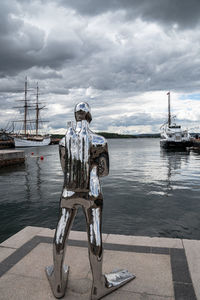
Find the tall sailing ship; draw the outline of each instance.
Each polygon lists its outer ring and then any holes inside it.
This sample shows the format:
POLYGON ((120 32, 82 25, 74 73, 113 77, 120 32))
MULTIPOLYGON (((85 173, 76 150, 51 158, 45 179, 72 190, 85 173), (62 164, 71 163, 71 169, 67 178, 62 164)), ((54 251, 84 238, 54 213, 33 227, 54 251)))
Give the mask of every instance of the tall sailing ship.
POLYGON ((39 99, 39 87, 37 82, 36 95, 36 100, 35 105, 29 103, 27 98, 28 88, 27 77, 25 80, 24 98, 23 103, 24 101, 24 105, 17 108, 23 108, 23 116, 24 116, 23 120, 13 121, 16 122, 22 122, 23 124, 23 133, 15 134, 13 135, 15 146, 16 147, 32 147, 45 146, 50 144, 51 140, 49 135, 43 135, 39 134, 39 124, 44 121, 41 121, 39 115, 40 117, 40 111, 46 106, 40 106, 39 99), (36 111, 35 115, 35 119, 29 119, 29 113, 28 113, 30 109, 36 111), (32 124, 35 124, 35 129, 33 129, 32 124))
POLYGON ((188 131, 189 130, 183 130, 180 125, 178 125, 174 122, 173 121, 174 118, 172 118, 171 113, 170 94, 170 92, 167 93, 168 97, 168 121, 161 126, 161 133, 160 146, 167 149, 184 149, 187 147, 191 146, 191 137, 188 131))

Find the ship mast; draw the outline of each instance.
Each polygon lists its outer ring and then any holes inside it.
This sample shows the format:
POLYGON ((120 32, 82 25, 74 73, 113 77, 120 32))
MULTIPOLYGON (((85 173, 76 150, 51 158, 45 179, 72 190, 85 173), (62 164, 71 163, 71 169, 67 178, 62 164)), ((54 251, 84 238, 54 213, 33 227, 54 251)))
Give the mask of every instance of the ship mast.
MULTIPOLYGON (((37 81, 36 92, 36 109, 35 107, 36 111, 36 121, 35 119, 36 127, 36 136, 38 136, 39 126, 39 121, 40 123, 39 118, 39 114, 40 110, 44 109, 45 108, 45 104, 44 106, 39 106, 40 102, 39 104, 39 86, 37 81)), ((43 122, 45 122, 44 120, 43 122)))
POLYGON ((37 82, 37 86, 36 99, 36 136, 38 136, 39 121, 39 108, 38 101, 39 89, 38 84, 37 82))
MULTIPOLYGON (((41 103, 39 103, 39 86, 37 81, 36 92, 36 100, 35 104, 31 103, 30 102, 30 105, 28 101, 32 101, 31 100, 27 98, 28 92, 29 91, 28 86, 28 80, 26 75, 25 80, 24 99, 18 101, 23 101, 24 106, 18 106, 14 108, 23 108, 23 116, 24 114, 23 120, 17 120, 14 122, 23 122, 24 135, 27 136, 28 134, 28 123, 34 123, 35 125, 35 132, 36 136, 38 136, 39 130, 39 122, 41 122, 39 119, 40 111, 41 110, 45 108, 45 106, 40 106, 41 103), (29 110, 36 110, 36 114, 34 119, 30 119, 29 116, 29 110)), ((47 122, 45 121, 44 121, 43 122, 47 122)))
POLYGON ((170 92, 167 93, 168 97, 168 125, 170 128, 171 124, 171 117, 170 104, 170 92))
POLYGON ((28 109, 27 100, 27 75, 25 78, 25 89, 24 93, 25 91, 24 106, 24 132, 26 136, 27 132, 26 134, 27 130, 27 113, 28 109))

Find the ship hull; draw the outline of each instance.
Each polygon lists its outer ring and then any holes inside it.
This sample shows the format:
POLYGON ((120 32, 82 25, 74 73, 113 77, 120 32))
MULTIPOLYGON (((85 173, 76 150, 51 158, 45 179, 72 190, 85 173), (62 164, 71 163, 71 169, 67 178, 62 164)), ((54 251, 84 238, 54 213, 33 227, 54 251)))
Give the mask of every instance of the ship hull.
POLYGON ((189 141, 173 141, 161 140, 160 142, 160 146, 165 149, 186 149, 186 148, 191 146, 191 142, 189 141))
POLYGON ((36 147, 45 146, 49 145, 51 140, 50 141, 50 137, 44 138, 44 139, 40 141, 36 140, 30 140, 22 138, 16 138, 15 136, 14 140, 15 144, 15 147, 36 147))

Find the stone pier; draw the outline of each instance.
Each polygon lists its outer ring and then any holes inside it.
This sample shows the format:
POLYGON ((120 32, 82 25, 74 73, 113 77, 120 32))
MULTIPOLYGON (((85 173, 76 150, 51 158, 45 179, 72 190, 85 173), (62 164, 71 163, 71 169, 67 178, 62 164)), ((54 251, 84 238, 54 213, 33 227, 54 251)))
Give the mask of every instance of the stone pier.
MULTIPOLYGON (((109 300, 191 300, 200 299, 200 241, 192 240, 150 237, 130 236, 103 234, 104 248, 104 273, 111 271, 115 268, 126 268, 137 276, 135 279, 118 290, 102 299, 109 300)), ((52 293, 44 271, 45 267, 52 264, 52 242, 54 230, 36 227, 27 227, 0 244, 0 299, 19 300, 44 300, 55 299, 52 293)), ((91 274, 88 257, 87 242, 87 237, 85 232, 72 231, 69 237, 69 241, 65 261, 70 267, 68 286, 64 299, 75 300, 90 300, 91 274)))
POLYGON ((0 150, 0 167, 3 167, 13 165, 20 164, 25 162, 25 156, 24 151, 20 150, 0 150))

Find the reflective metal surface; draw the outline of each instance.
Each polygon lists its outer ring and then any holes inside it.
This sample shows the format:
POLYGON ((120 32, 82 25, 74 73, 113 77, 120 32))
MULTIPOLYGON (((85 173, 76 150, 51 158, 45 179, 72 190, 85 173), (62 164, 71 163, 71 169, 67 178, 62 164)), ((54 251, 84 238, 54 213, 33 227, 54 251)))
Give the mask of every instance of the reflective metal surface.
POLYGON ((70 267, 63 264, 67 244, 67 240, 72 224, 77 212, 78 207, 82 206, 86 218, 88 238, 89 259, 92 272, 93 279, 91 295, 91 299, 99 299, 133 279, 134 275, 125 270, 114 271, 109 274, 102 275, 102 259, 103 255, 102 244, 102 220, 103 198, 99 178, 108 175, 109 171, 109 165, 108 146, 105 138, 94 133, 89 128, 89 124, 92 119, 89 104, 82 102, 76 105, 75 110, 76 127, 74 128, 73 123, 69 121, 66 136, 60 142, 59 148, 61 164, 64 174, 64 182, 60 202, 60 214, 54 238, 53 251, 53 259, 54 265, 46 268, 46 273, 55 297, 60 298, 64 296, 67 284, 67 279, 70 267))

